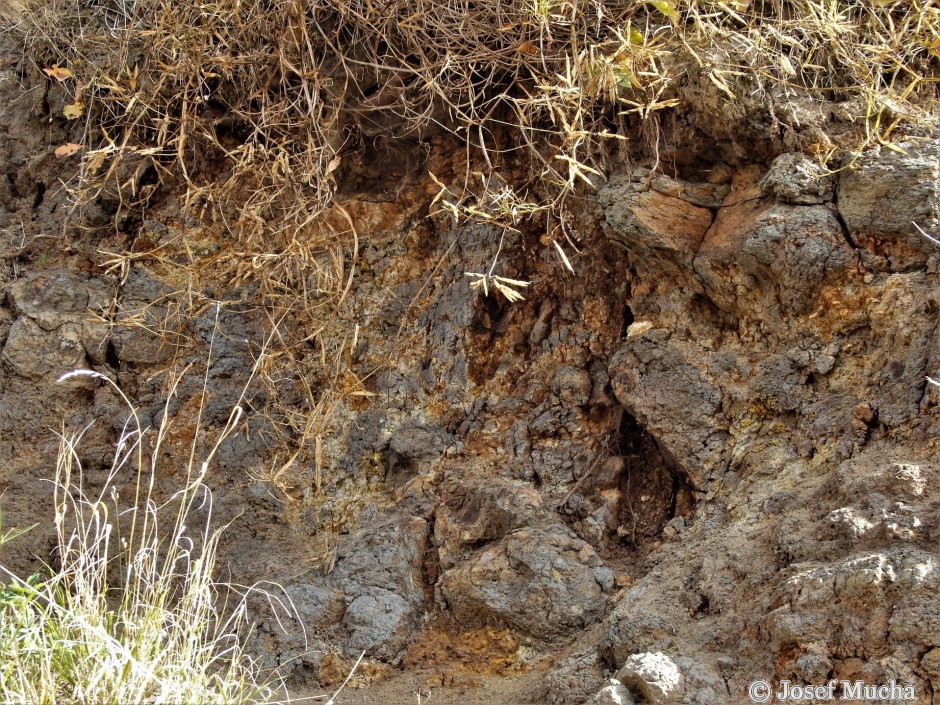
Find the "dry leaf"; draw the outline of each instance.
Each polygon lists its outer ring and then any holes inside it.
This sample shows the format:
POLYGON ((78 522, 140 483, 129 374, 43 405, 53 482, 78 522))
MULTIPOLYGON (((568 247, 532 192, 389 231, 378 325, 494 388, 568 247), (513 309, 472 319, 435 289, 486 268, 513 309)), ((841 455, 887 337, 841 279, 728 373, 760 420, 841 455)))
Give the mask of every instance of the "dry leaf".
POLYGON ((663 15, 668 18, 678 17, 679 14, 672 2, 668 0, 647 0, 647 3, 651 5, 659 11, 663 15))
POLYGON ((54 151, 55 156, 60 157, 67 157, 72 155, 79 151, 82 147, 82 144, 72 143, 66 143, 56 148, 54 151))
POLYGON ((777 57, 778 66, 782 74, 786 76, 793 77, 797 75, 797 73, 792 63, 788 57, 780 53, 777 57))
POLYGON ((537 47, 531 42, 525 41, 517 47, 517 52, 531 55, 538 53, 537 47))
POLYGON ((84 103, 80 101, 67 105, 63 109, 63 114, 67 119, 72 120, 80 118, 83 114, 84 110, 84 103))
POLYGON ((100 169, 104 162, 107 154, 103 151, 99 151, 91 155, 88 159, 85 167, 87 172, 92 175, 93 175, 100 169))
POLYGON ((335 156, 329 163, 326 170, 325 175, 329 176, 334 171, 340 166, 342 160, 340 156, 335 156))
POLYGON ((62 81, 74 77, 73 73, 67 68, 59 66, 56 64, 51 67, 43 70, 45 74, 57 80, 62 81))

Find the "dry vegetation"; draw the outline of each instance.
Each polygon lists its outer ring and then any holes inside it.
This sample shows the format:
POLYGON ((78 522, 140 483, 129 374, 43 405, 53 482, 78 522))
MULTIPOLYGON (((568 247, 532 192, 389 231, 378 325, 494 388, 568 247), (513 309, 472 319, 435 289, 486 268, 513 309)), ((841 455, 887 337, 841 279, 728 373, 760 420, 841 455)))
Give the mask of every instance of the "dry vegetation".
MULTIPOLYGON (((899 129, 928 124, 935 118, 940 37, 940 4, 935 0, 664 0, 613 2, 586 0, 96 0, 21 0, 5 9, 8 27, 23 36, 29 57, 69 99, 63 117, 84 126, 80 141, 65 147, 79 153, 80 170, 69 185, 78 211, 105 204, 115 227, 168 192, 184 194, 177 241, 140 251, 111 253, 106 265, 122 273, 138 258, 182 273, 180 316, 205 304, 200 285, 210 278, 230 286, 252 285, 276 335, 259 375, 272 390, 269 414, 297 450, 318 457, 336 400, 365 390, 346 368, 356 331, 344 307, 353 280, 359 241, 354 224, 334 197, 338 179, 366 142, 449 134, 466 146, 466 176, 443 184, 434 205, 455 215, 538 232, 565 267, 579 243, 565 202, 575 193, 595 187, 616 148, 664 114, 695 109, 680 102, 677 86, 691 78, 709 83, 730 103, 787 90, 857 106, 857 150, 878 142, 890 144, 899 129), (187 223, 213 223, 228 245, 213 255, 194 251, 187 223), (508 182, 500 175, 508 162, 523 176, 508 182), (189 252, 185 264, 167 254, 175 247, 189 252), (280 404, 285 386, 301 401, 280 404)), ((474 275, 474 286, 515 299, 525 282, 497 278, 494 268, 474 275)))
MULTIPOLYGON (((113 387, 127 405, 128 419, 118 441, 113 463, 103 484, 94 489, 78 458, 82 432, 62 433, 54 481, 54 524, 56 531, 56 565, 24 580, 0 564, 0 700, 7 703, 93 703, 102 704, 190 702, 280 702, 285 695, 276 674, 264 672, 244 648, 249 632, 246 597, 250 594, 263 594, 293 626, 293 614, 282 592, 219 583, 214 576, 220 529, 212 527, 212 497, 203 481, 214 454, 237 423, 241 410, 237 408, 202 463, 195 460, 195 446, 181 487, 170 498, 158 497, 154 491, 157 475, 168 470, 151 461, 144 448, 153 446, 155 458, 167 435, 166 418, 159 431, 143 428, 137 412, 113 382, 93 371, 75 371, 62 379, 92 377, 113 387), (126 497, 118 489, 129 487, 123 478, 129 474, 134 480, 126 497)), ((0 536, 0 548, 17 537, 22 531, 11 530, 0 536)))

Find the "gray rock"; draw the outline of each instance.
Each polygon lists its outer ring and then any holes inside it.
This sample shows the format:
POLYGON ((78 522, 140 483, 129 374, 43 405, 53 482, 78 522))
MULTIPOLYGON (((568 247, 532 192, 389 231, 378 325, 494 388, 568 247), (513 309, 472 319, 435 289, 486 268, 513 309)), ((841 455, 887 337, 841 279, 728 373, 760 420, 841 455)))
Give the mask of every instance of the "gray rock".
MULTIPOLYGON (((105 360, 107 340, 110 329, 106 324, 95 322, 92 315, 108 307, 111 295, 110 287, 103 281, 88 277, 81 273, 62 270, 48 270, 28 275, 10 285, 8 295, 11 306, 18 315, 28 317, 44 330, 53 331, 66 324, 78 325, 80 341, 94 364, 103 364, 105 360)), ((62 335, 68 338, 72 337, 72 332, 62 335)))
POLYGON ((834 192, 833 178, 825 173, 820 165, 801 154, 790 153, 781 155, 774 160, 760 184, 763 193, 785 203, 802 205, 819 204, 832 200, 834 192))
POLYGON ((440 584, 443 597, 457 619, 471 624, 493 620, 510 626, 534 637, 546 639, 567 635, 596 621, 604 615, 604 591, 612 587, 613 576, 590 546, 561 527, 551 527, 547 529, 527 529, 518 531, 475 553, 468 561, 444 573, 440 584))
POLYGON ((732 701, 728 687, 723 677, 717 672, 711 668, 686 656, 679 656, 675 660, 682 673, 685 693, 683 701, 683 705, 724 705, 732 701))
POLYGON ((132 318, 128 316, 121 316, 116 327, 112 331, 111 338, 117 358, 122 362, 138 366, 156 365, 165 361, 175 352, 176 346, 166 337, 160 333, 160 323, 154 316, 154 312, 150 311, 144 316, 144 320, 131 322, 132 318))
POLYGON ((427 460, 437 458, 444 452, 446 442, 449 438, 448 434, 439 427, 405 425, 394 432, 389 441, 390 449, 402 459, 413 460, 427 460))
POLYGON ((906 154, 885 149, 875 150, 861 157, 852 169, 844 171, 840 179, 838 208, 850 231, 855 235, 865 235, 905 241, 928 253, 936 247, 916 233, 913 222, 929 232, 936 233, 940 228, 940 142, 930 140, 921 142, 907 142, 898 145, 906 154))
POLYGON ((798 672, 804 682, 816 685, 820 685, 827 682, 833 669, 833 664, 829 654, 826 650, 816 645, 812 645, 808 650, 797 658, 795 665, 798 672))
POLYGON ((751 382, 750 396, 758 403, 777 412, 791 411, 799 407, 803 401, 805 385, 803 376, 788 357, 783 355, 769 355, 754 366, 754 376, 751 382))
POLYGON ((712 215, 710 211, 690 203, 679 197, 653 190, 628 178, 615 178, 598 193, 598 201, 605 212, 606 223, 612 228, 608 237, 631 250, 651 254, 658 251, 669 251, 680 257, 694 253, 712 222, 712 215))
POLYGON ((335 567, 329 578, 331 584, 345 593, 347 606, 344 622, 350 635, 344 646, 347 656, 357 656, 362 649, 379 658, 394 662, 400 658, 412 635, 422 622, 426 597, 423 585, 423 565, 428 535, 428 523, 417 516, 391 520, 347 537, 339 548, 335 567))
POLYGON ((891 462, 878 454, 873 457, 863 456, 846 460, 835 469, 831 482, 832 495, 835 501, 853 505, 859 505, 866 502, 875 493, 892 500, 916 501, 922 497, 927 486, 926 470, 919 463, 903 462, 891 462))
POLYGON ((3 346, 7 338, 14 319, 14 318, 9 309, 5 307, 0 307, 0 347, 3 346))
POLYGON ((588 648, 580 649, 560 659, 542 679, 542 684, 537 695, 539 702, 545 702, 551 705, 577 705, 591 699, 605 679, 605 671, 602 667, 596 646, 589 646, 588 648))
POLYGON ((110 340, 111 328, 109 325, 88 321, 81 323, 80 332, 82 343, 87 352, 89 358, 94 365, 102 366, 106 364, 107 360, 107 351, 110 340))
POLYGON ((890 473, 894 480, 892 486, 905 495, 911 498, 916 498, 922 496, 927 485, 927 479, 920 465, 911 463, 893 463, 890 473))
MULTIPOLYGON (((605 652, 616 662, 624 662, 632 653, 664 649, 673 645, 678 634, 677 627, 678 620, 666 610, 659 600, 659 587, 654 585, 650 577, 645 577, 620 598, 618 603, 605 622, 605 632, 602 644, 605 652)), ((669 607, 674 604, 676 600, 670 600, 669 607)))
POLYGON ((80 329, 74 324, 64 324, 52 332, 43 329, 30 318, 24 316, 17 319, 11 327, 2 354, 2 360, 9 365, 19 375, 33 380, 45 379, 51 383, 64 373, 79 368, 87 367, 85 351, 81 343, 80 329))
POLYGON ((750 192, 745 190, 741 195, 745 200, 737 205, 722 209, 704 239, 695 259, 694 270, 701 278, 710 299, 724 311, 747 311, 752 315, 779 318, 810 312, 817 303, 822 286, 831 284, 855 264, 855 254, 846 242, 834 213, 826 206, 761 205, 746 200, 750 192))
POLYGON ((666 705, 680 702, 685 692, 683 675, 675 661, 663 652, 646 652, 631 655, 617 674, 617 679, 624 684, 639 691, 650 705, 666 705))
POLYGON ((547 516, 539 493, 527 483, 481 483, 457 484, 446 487, 444 502, 438 508, 435 515, 434 540, 438 546, 441 566, 447 570, 468 557, 473 550, 488 542, 498 540, 512 531, 536 524, 547 516))
POLYGON ((403 597, 393 592, 373 586, 367 593, 355 597, 346 609, 343 623, 349 631, 349 636, 345 643, 345 651, 349 657, 362 651, 368 652, 371 656, 391 661, 395 660, 417 626, 417 616, 415 608, 403 597))
POLYGON ((133 267, 122 290, 121 310, 116 319, 111 338, 116 356, 121 362, 137 367, 153 366, 166 361, 177 351, 178 341, 173 331, 165 331, 167 311, 162 302, 173 292, 165 283, 151 276, 148 270, 142 267, 133 267))
POLYGON ((727 465, 727 423, 722 412, 722 393, 714 382, 703 374, 688 357, 694 350, 680 344, 673 344, 667 331, 631 326, 625 344, 611 359, 609 369, 612 388, 616 397, 656 440, 665 457, 688 474, 694 486, 703 487, 707 480, 703 470, 714 472, 727 465))
POLYGON ((653 177, 650 181, 650 188, 662 194, 675 197, 702 208, 718 208, 730 189, 727 183, 712 182, 694 183, 678 180, 661 174, 653 177))
POLYGON ((834 653, 842 649, 850 649, 857 653, 867 653, 876 644, 884 645, 888 634, 894 643, 927 644, 940 628, 940 601, 935 596, 940 585, 940 577, 937 573, 935 556, 914 549, 893 549, 854 556, 827 564, 793 564, 794 574, 779 586, 774 604, 780 605, 767 614, 764 623, 769 643, 775 651, 782 652, 797 644, 807 645, 807 651, 834 653), (831 604, 839 604, 838 612, 832 613, 831 604))
POLYGON ((569 366, 559 368, 552 380, 552 392, 558 396, 561 403, 568 407, 585 405, 591 397, 592 381, 588 371, 569 366))
POLYGON ((274 511, 279 509, 283 506, 284 501, 278 497, 279 492, 274 484, 269 482, 259 480, 253 482, 248 488, 247 493, 251 503, 263 509, 274 511))
POLYGON ((360 471, 363 465, 373 461, 376 454, 383 453, 387 447, 389 436, 386 413, 381 409, 369 409, 359 414, 349 426, 345 440, 346 452, 339 460, 338 464, 341 469, 348 474, 353 475, 360 471))
POLYGON ((921 667, 928 676, 935 687, 934 690, 937 691, 936 685, 940 685, 940 647, 934 647, 921 657, 921 667))
POLYGON ((405 424, 393 433, 389 440, 388 461, 386 480, 391 486, 398 486, 414 475, 429 470, 434 461, 441 457, 446 449, 452 442, 452 438, 444 429, 434 426, 405 424))
POLYGON ((143 266, 137 265, 132 267, 122 288, 121 293, 125 301, 135 302, 145 304, 153 304, 159 301, 164 297, 172 293, 172 288, 167 284, 152 275, 151 271, 143 266))
POLYGON ((326 628, 334 626, 342 621, 347 608, 343 591, 330 585, 309 583, 286 586, 285 591, 303 624, 308 628, 326 628))
MULTIPOLYGON (((915 603, 913 600, 897 605, 890 619, 890 626, 892 638, 899 640, 908 640, 916 644, 930 644, 940 632, 940 596, 934 594, 919 596, 915 603)), ((921 563, 923 570, 929 569, 927 563, 921 563)), ((934 580, 932 584, 936 585, 940 581, 934 580)))
POLYGON ((43 330, 53 330, 64 323, 77 321, 86 312, 89 302, 89 293, 83 277, 77 273, 64 271, 49 271, 40 273, 18 280, 10 287, 9 296, 14 310, 18 315, 31 317, 43 330))

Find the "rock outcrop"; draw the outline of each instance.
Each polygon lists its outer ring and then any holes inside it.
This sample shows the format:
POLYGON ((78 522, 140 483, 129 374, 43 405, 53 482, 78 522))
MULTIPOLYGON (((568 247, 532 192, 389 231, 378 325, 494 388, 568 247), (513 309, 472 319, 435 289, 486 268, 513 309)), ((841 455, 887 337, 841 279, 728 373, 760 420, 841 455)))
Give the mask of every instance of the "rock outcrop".
MULTIPOLYGON (((583 244, 574 276, 519 233, 476 222, 458 227, 426 213, 436 187, 422 169, 380 195, 363 179, 340 190, 361 227, 361 255, 341 314, 350 334, 336 350, 317 349, 304 329, 290 355, 333 356, 330 383, 269 371, 268 314, 237 281, 204 284, 215 305, 182 309, 179 273, 142 254, 114 272, 92 265, 100 243, 77 231, 68 250, 48 249, 51 265, 21 254, 0 260, 0 474, 5 524, 27 526, 52 499, 47 481, 58 442, 49 427, 88 427, 80 453, 90 483, 100 482, 127 414, 110 388, 93 384, 55 386, 54 378, 75 367, 89 367, 118 382, 139 407, 144 424, 163 429, 166 392, 174 388, 156 492, 173 493, 190 448, 209 449, 234 404, 253 412, 218 449, 206 480, 214 492, 217 518, 230 524, 221 546, 223 570, 237 582, 278 581, 307 631, 283 630, 269 606, 254 604, 260 627, 254 650, 266 662, 315 681, 331 659, 366 659, 396 667, 431 660, 417 645, 443 631, 454 641, 488 627, 513 635, 499 656, 502 669, 547 666, 540 698, 553 705, 745 702, 750 680, 820 684, 835 679, 909 683, 922 705, 940 698, 940 482, 936 463, 940 423, 940 363, 940 250, 917 230, 940 232, 940 141, 921 137, 867 153, 833 172, 771 138, 744 158, 726 124, 714 129, 721 148, 693 161, 620 169, 571 216, 583 244), (471 290, 466 272, 488 271, 495 257, 502 276, 533 281, 515 304, 471 290), (178 380, 177 373, 197 361, 200 374, 178 380)), ((23 141, 42 139, 28 117, 42 106, 29 102, 10 112, 21 126, 0 141, 0 229, 29 212, 51 226, 61 217, 61 201, 33 205, 31 180, 55 183, 57 164, 24 155, 23 141)), ((163 235, 184 217, 169 197, 136 227, 173 257, 185 258, 163 235)), ((24 571, 49 558, 51 527, 42 525, 7 564, 24 571)), ((453 167, 453 147, 440 139, 428 146, 426 167, 440 174, 453 167)), ((227 238, 220 224, 205 223, 200 238, 227 238)), ((1 70, 0 98, 13 91, 9 70, 1 70)))

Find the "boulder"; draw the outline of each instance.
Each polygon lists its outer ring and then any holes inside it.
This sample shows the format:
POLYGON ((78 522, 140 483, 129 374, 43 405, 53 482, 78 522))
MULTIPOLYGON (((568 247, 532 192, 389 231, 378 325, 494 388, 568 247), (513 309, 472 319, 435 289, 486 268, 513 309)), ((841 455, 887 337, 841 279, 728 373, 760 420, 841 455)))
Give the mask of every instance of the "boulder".
POLYGON ((573 536, 567 529, 557 526, 519 530, 478 551, 457 567, 444 573, 440 584, 443 597, 457 619, 469 623, 494 621, 508 625, 528 635, 542 639, 566 636, 598 620, 603 616, 606 593, 613 588, 614 577, 589 544, 573 536))

